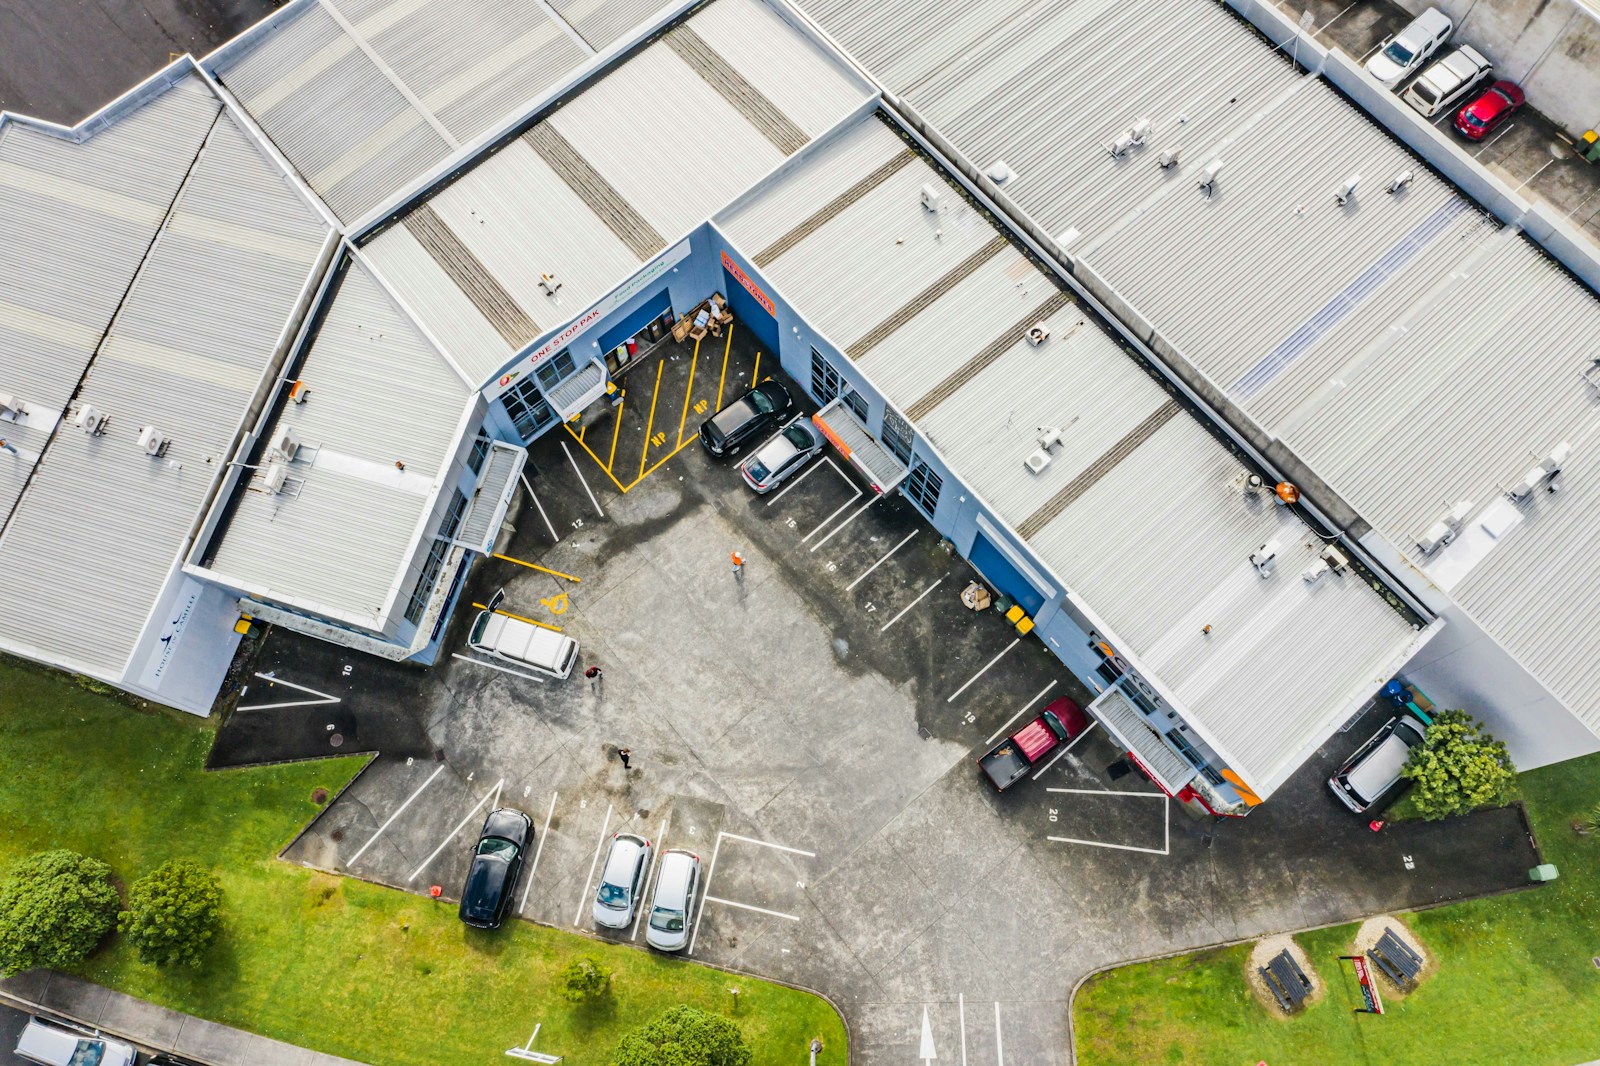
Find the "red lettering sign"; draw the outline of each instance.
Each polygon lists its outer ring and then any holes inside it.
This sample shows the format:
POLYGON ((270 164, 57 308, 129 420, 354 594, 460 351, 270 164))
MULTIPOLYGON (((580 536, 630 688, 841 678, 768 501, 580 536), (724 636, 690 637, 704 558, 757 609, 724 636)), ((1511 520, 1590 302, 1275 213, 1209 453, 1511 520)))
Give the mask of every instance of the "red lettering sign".
POLYGON ((725 249, 721 254, 721 261, 726 271, 739 282, 770 315, 776 317, 774 303, 745 273, 729 256, 725 249))

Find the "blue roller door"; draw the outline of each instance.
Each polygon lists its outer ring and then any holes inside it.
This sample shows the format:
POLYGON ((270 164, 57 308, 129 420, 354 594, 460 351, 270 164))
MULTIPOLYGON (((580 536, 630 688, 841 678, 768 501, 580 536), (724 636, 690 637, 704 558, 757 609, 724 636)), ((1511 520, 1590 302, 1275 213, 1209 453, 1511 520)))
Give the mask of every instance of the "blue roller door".
POLYGON ((970 559, 975 568, 997 589, 1014 599, 1031 618, 1044 605, 1044 597, 1023 575, 1003 552, 992 543, 980 531, 975 538, 970 559))
POLYGON ((755 335, 763 351, 772 354, 778 352, 778 327, 776 319, 746 290, 742 284, 724 269, 725 291, 730 307, 735 317, 735 328, 746 328, 755 335))
POLYGON ((671 309, 668 290, 664 288, 646 301, 637 309, 600 335, 599 340, 600 351, 605 352, 613 350, 648 324, 671 309))

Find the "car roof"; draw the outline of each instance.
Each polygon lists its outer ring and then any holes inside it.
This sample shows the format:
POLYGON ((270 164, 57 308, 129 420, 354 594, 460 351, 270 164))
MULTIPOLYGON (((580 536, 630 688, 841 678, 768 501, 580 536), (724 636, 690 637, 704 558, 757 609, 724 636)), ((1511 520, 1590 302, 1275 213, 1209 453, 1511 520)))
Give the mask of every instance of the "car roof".
POLYGON ((1387 724, 1382 731, 1387 733, 1383 740, 1346 774, 1346 779, 1350 787, 1364 799, 1371 801, 1376 799, 1397 780, 1410 752, 1409 735, 1401 730, 1410 725, 1398 717, 1387 724))
POLYGON ((525 813, 514 808, 501 808, 491 812, 487 817, 481 835, 483 837, 495 836, 518 842, 524 841, 531 821, 525 813))
POLYGON ((31 1019, 24 1029, 15 1049, 17 1053, 27 1055, 47 1061, 56 1060, 64 1063, 68 1062, 75 1049, 80 1036, 31 1019))
POLYGON ((602 877, 610 876, 613 870, 632 866, 637 863, 646 843, 644 839, 635 835, 622 833, 615 835, 602 877))
POLYGON ((760 448, 753 456, 770 468, 774 468, 798 453, 799 449, 780 432, 760 448))

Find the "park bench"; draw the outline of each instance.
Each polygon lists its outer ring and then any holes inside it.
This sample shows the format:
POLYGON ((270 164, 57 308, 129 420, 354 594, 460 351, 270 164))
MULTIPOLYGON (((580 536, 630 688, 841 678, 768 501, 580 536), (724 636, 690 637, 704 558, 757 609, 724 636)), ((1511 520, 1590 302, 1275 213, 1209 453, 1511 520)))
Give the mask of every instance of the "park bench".
POLYGON ((1392 928, 1386 927, 1384 934, 1366 954, 1389 978, 1401 990, 1414 985, 1423 963, 1422 958, 1394 932, 1392 928))
POLYGON ((1287 1012, 1291 1012, 1302 1003, 1311 990, 1311 983, 1287 949, 1269 961, 1265 967, 1259 968, 1259 972, 1281 1007, 1287 1012))

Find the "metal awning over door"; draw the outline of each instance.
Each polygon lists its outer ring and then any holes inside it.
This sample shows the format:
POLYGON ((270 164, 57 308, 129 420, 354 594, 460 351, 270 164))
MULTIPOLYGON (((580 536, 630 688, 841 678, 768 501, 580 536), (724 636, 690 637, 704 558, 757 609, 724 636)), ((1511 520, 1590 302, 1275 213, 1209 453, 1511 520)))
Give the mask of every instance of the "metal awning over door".
POLYGON ((885 493, 896 487, 907 475, 907 468, 866 430, 854 413, 840 398, 830 402, 812 417, 813 422, 841 454, 865 476, 875 492, 885 493))
POLYGON ((1199 773, 1194 767, 1161 739, 1120 687, 1114 686, 1101 693, 1089 707, 1089 711, 1124 748, 1131 753, 1169 795, 1174 795, 1199 773))

